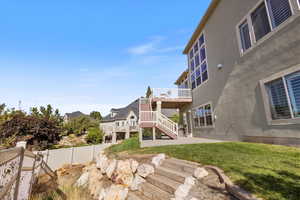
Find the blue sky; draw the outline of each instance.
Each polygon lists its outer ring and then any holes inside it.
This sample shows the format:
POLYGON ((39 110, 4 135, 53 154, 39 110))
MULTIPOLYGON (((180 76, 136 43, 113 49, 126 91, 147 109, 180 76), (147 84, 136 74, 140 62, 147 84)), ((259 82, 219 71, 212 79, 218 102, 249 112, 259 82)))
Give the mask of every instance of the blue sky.
POLYGON ((27 111, 29 107, 50 104, 60 109, 62 113, 80 110, 87 113, 93 110, 98 110, 105 114, 113 107, 121 107, 143 95, 148 85, 155 88, 174 87, 173 83, 181 72, 186 68, 186 58, 182 53, 183 49, 207 8, 211 0, 191 0, 187 1, 179 0, 121 0, 111 1, 89 0, 53 0, 49 1, 33 0, 2 0, 0 8, 0 64, 2 85, 0 89, 0 102, 4 102, 11 107, 17 107, 18 101, 22 100, 22 108, 27 111))

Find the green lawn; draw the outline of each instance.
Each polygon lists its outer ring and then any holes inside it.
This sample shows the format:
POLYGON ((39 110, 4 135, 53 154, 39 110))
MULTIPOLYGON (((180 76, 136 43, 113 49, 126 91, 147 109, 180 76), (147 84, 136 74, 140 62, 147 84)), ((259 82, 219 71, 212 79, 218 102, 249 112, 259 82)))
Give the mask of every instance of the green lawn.
POLYGON ((137 138, 133 138, 126 141, 119 145, 115 145, 109 148, 107 152, 116 153, 126 151, 130 153, 140 153, 144 154, 153 153, 165 153, 170 156, 178 158, 192 161, 207 165, 213 165, 222 168, 232 181, 247 190, 266 200, 300 200, 300 149, 296 148, 263 144, 241 143, 227 143, 205 144, 181 145, 146 148, 140 149, 137 138))

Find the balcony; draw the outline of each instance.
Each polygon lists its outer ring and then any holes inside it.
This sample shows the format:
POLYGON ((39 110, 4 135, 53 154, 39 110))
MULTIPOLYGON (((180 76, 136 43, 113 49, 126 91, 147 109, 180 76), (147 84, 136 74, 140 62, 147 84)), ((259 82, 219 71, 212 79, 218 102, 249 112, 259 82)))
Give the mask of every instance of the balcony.
POLYGON ((153 102, 155 103, 159 101, 163 103, 162 107, 165 108, 179 108, 187 104, 192 102, 192 93, 191 89, 181 88, 155 88, 157 89, 152 89, 152 95, 151 97, 153 102))

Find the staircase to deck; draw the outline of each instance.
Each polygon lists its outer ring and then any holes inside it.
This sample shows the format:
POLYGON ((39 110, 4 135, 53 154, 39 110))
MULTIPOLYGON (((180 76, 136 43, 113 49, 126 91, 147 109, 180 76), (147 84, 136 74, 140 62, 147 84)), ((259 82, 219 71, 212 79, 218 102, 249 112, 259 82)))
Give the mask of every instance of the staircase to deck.
POLYGON ((192 176, 193 172, 197 167, 196 165, 192 165, 176 159, 171 158, 164 161, 162 165, 156 169, 154 174, 147 177, 146 179, 146 183, 141 184, 139 190, 134 192, 130 191, 127 200, 168 200, 174 198, 174 194, 177 189, 180 185, 184 183, 186 177, 192 176))
POLYGON ((151 100, 150 98, 141 98, 140 101, 140 127, 143 128, 156 128, 161 131, 161 132, 167 136, 172 139, 177 139, 178 135, 178 124, 174 122, 160 112, 156 111, 152 111, 152 107, 151 100))

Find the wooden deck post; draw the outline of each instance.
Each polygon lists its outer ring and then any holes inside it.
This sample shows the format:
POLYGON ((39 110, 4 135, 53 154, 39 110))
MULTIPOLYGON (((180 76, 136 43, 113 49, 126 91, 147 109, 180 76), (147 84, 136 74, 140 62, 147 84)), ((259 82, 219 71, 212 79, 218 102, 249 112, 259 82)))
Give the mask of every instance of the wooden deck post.
POLYGON ((154 126, 152 129, 153 136, 152 137, 154 138, 152 138, 154 142, 156 139, 156 128, 154 126))
POLYGON ((143 128, 139 128, 139 140, 141 144, 143 140, 143 128))

